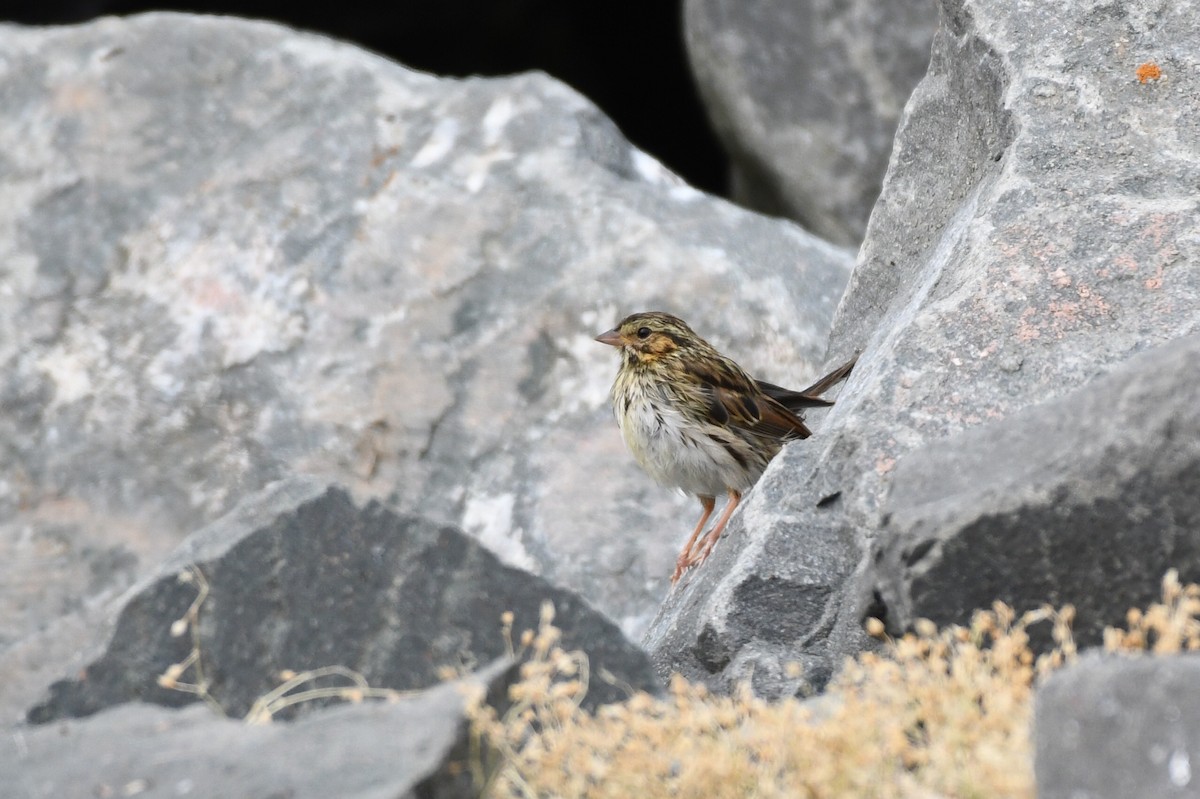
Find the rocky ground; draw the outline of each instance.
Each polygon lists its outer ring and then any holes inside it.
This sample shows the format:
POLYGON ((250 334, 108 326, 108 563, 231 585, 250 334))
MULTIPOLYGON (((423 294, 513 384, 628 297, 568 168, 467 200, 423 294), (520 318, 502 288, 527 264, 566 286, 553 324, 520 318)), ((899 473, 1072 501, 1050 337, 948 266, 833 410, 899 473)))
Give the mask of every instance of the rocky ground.
MULTIPOLYGON (((807 224, 766 217, 693 190, 635 147, 587 100, 544 74, 456 81, 417 73, 348 45, 261 22, 160 14, 42 30, 0 25, 0 559, 0 705, 9 732, 0 744, 0 782, 22 796, 119 795, 468 796, 462 686, 441 684, 452 673, 502 703, 516 672, 501 620, 511 610, 517 638, 551 600, 566 643, 590 653, 589 707, 662 685, 674 671, 723 692, 744 681, 767 698, 818 692, 845 657, 869 647, 864 618, 900 633, 920 617, 955 623, 998 598, 1020 609, 1069 602, 1086 611, 1081 643, 1155 596, 1166 569, 1200 580, 1200 17, 1196 2, 1036 5, 960 0, 877 13, 688 0, 685 31, 696 77, 735 162, 739 200, 807 224), (696 508, 645 480, 624 450, 605 399, 616 359, 591 338, 631 311, 672 310, 761 378, 797 386, 857 350, 862 358, 831 411, 811 415, 816 436, 785 448, 749 496, 710 561, 670 591, 667 576, 696 508), (394 702, 288 708, 266 729, 234 723, 289 672, 351 668, 375 688, 406 692, 394 702), (177 682, 204 679, 203 698, 159 681, 183 663, 177 682)), ((1038 728, 1077 731, 1038 739, 1038 775, 1046 796, 1121 796, 1109 728, 1120 727, 1148 785, 1175 786, 1200 755, 1200 715, 1166 689, 1195 666, 1181 658, 1145 673, 1096 659, 1054 678, 1038 707, 1038 728), (1118 709, 1098 717, 1084 696, 1117 695, 1118 709)))

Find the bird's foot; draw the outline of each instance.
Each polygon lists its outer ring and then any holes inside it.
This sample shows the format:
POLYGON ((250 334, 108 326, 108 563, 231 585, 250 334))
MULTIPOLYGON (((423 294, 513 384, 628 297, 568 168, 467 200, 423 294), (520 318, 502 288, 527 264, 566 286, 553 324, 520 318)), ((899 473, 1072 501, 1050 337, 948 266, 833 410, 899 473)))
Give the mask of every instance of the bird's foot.
POLYGON ((684 565, 684 570, 697 567, 703 564, 709 555, 711 548, 706 548, 692 555, 684 565))
POLYGON ((676 563, 675 569, 671 578, 671 585, 674 586, 690 566, 690 558, 685 554, 680 556, 676 563))

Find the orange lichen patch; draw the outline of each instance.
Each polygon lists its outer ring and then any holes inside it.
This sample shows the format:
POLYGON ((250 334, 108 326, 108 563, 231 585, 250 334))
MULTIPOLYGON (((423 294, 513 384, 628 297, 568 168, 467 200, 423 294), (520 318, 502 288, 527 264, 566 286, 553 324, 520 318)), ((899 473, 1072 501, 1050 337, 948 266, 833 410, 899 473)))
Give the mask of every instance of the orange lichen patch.
POLYGON ((1049 340, 1061 339, 1068 333, 1086 326, 1096 327, 1112 316, 1112 308, 1103 295, 1088 285, 1071 281, 1064 272, 1062 281, 1052 274, 1051 279, 1059 290, 1054 299, 1049 299, 1040 307, 1029 306, 1022 311, 1017 322, 1015 335, 1018 340, 1024 342, 1045 338, 1049 340))
POLYGON ((1139 270, 1139 265, 1136 259, 1127 253, 1123 253, 1113 258, 1113 263, 1127 272, 1131 272, 1135 273, 1139 270))
POLYGON ((1049 313, 1054 317, 1065 322, 1076 322, 1080 321, 1081 315, 1081 307, 1080 303, 1071 301, 1051 301, 1048 307, 1049 313))
POLYGON ((1097 292, 1088 286, 1081 285, 1076 288, 1082 307, 1086 310, 1088 315, 1093 317, 1104 316, 1111 316, 1111 309, 1107 301, 1097 292))
POLYGON ((1146 222, 1139 236, 1140 240, 1150 239, 1156 248, 1162 248, 1170 243, 1173 238, 1173 231, 1178 228, 1175 223, 1175 215, 1169 215, 1162 213, 1155 213, 1146 217, 1146 222))
POLYGON ((1163 284, 1163 277, 1164 269, 1162 264, 1160 264, 1156 267, 1154 275, 1144 280, 1144 285, 1147 289, 1152 290, 1161 289, 1163 284))
POLYGON ((1000 347, 1000 341, 993 341, 976 353, 976 358, 981 359, 985 359, 996 353, 1000 347))
POLYGON ((1033 318, 1037 313, 1034 308, 1026 308, 1022 313, 1018 323, 1018 327, 1016 334, 1018 340, 1024 342, 1030 341, 1041 337, 1041 331, 1039 323, 1033 318))
POLYGON ((54 92, 52 99, 53 106, 55 111, 66 114, 81 114, 102 107, 104 103, 103 93, 93 84, 85 82, 70 82, 59 86, 54 92))
POLYGON ((1137 67, 1136 71, 1136 75, 1140 83, 1144 84, 1150 81, 1158 81, 1162 76, 1162 72, 1159 66, 1153 62, 1146 62, 1137 67))

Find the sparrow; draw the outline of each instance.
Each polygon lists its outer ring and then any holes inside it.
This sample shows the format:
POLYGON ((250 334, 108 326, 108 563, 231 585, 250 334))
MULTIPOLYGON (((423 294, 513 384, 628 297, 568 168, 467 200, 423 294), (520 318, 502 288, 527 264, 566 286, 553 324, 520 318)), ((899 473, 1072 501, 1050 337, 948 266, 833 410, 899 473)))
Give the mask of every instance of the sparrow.
POLYGON ((820 396, 851 373, 858 355, 799 392, 753 378, 734 361, 718 352, 679 318, 663 311, 632 314, 594 340, 620 349, 621 363, 609 396, 624 440, 637 463, 657 482, 698 497, 703 513, 678 557, 671 581, 673 586, 687 569, 701 564, 708 557, 746 491, 750 489, 785 442, 810 437, 802 412, 804 408, 830 406, 833 402, 820 396), (729 498, 715 526, 701 538, 719 495, 729 498))

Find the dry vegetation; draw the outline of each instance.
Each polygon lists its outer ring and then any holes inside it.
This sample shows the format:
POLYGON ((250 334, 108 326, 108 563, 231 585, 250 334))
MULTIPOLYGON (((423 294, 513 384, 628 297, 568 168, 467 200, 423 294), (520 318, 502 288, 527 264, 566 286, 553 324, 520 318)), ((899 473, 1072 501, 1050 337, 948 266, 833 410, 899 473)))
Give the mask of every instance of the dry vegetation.
MULTIPOLYGON (((745 693, 732 697, 716 696, 678 679, 663 700, 639 693, 590 715, 577 707, 587 685, 586 658, 558 647, 558 634, 545 613, 538 634, 526 633, 522 641, 522 680, 510 690, 513 706, 501 716, 478 700, 472 708, 476 778, 485 797, 613 797, 676 797, 683 799, 731 797, 883 797, 1034 797, 1030 733, 1034 688, 1047 674, 1076 658, 1070 628, 1074 610, 1044 608, 1019 616, 1000 603, 990 610, 977 613, 969 627, 936 628, 931 622, 899 640, 886 640, 883 651, 852 658, 819 702, 763 702, 745 693), (1032 625, 1049 625, 1055 649, 1036 658, 1028 646, 1032 625)), ((1126 630, 1106 630, 1105 645, 1110 651, 1167 653, 1200 648, 1200 586, 1181 586, 1173 571, 1163 581, 1163 603, 1129 613, 1126 630)))
MULTIPOLYGON (((396 701, 417 692, 372 687, 360 673, 341 665, 333 665, 299 672, 285 670, 277 674, 279 684, 255 701, 243 719, 248 723, 261 725, 271 723, 278 714, 295 706, 320 700, 337 700, 356 703, 369 699, 396 701)), ((168 667, 156 680, 161 687, 195 695, 219 715, 226 715, 225 709, 211 693, 201 644, 199 614, 212 588, 199 567, 192 566, 176 575, 179 582, 197 586, 197 595, 183 616, 172 623, 170 630, 171 637, 191 636, 191 648, 185 659, 168 667), (184 675, 191 675, 191 682, 183 680, 184 675)))
MULTIPOLYGON (((940 629, 927 621, 899 640, 884 639, 882 651, 850 658, 822 697, 814 701, 764 702, 746 691, 731 697, 710 694, 702 687, 676 678, 666 699, 639 693, 591 714, 578 707, 590 678, 586 656, 561 649, 551 606, 545 606, 538 632, 527 631, 512 645, 512 613, 502 616, 503 632, 513 656, 523 660, 520 681, 509 689, 511 705, 502 716, 483 702, 481 685, 468 705, 473 729, 471 766, 482 796, 492 799, 614 799, 833 798, 924 799, 1034 796, 1031 733, 1034 688, 1051 672, 1076 659, 1071 633, 1073 608, 1043 608, 1020 615, 1001 603, 977 613, 969 626, 940 629), (1033 626, 1047 625, 1054 647, 1037 657, 1029 646, 1033 626)), ((1166 654, 1200 649, 1200 585, 1181 585, 1173 570, 1162 581, 1162 602, 1128 612, 1124 629, 1106 629, 1103 643, 1109 652, 1166 654)), ((301 673, 282 672, 280 685, 256 702, 246 721, 266 724, 288 707, 318 699, 398 699, 408 693, 370 687, 358 673, 335 666, 301 673), (333 676, 345 684, 314 686, 333 676)), ((191 654, 159 676, 159 685, 194 694, 224 713, 210 693, 199 639, 199 614, 210 588, 199 569, 188 569, 179 578, 198 587, 196 600, 171 629, 172 636, 192 635, 191 654)), ((884 638, 881 624, 871 633, 884 638)))

